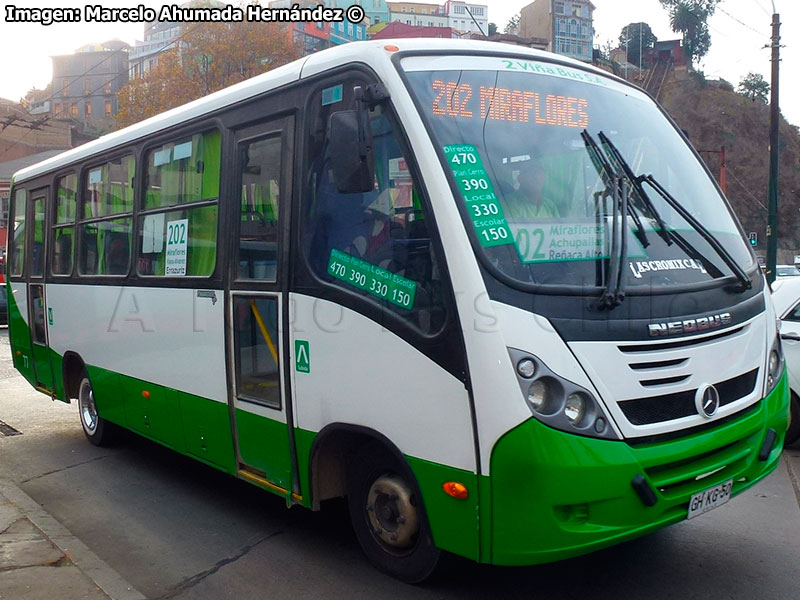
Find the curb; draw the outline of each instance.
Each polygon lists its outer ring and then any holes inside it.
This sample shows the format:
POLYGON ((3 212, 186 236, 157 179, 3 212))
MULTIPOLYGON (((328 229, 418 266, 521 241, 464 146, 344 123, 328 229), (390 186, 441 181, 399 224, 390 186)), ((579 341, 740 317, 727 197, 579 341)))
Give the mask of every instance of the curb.
POLYGON ((148 600, 145 596, 124 579, 52 516, 15 484, 7 480, 0 479, 0 494, 12 503, 62 552, 67 556, 72 563, 98 587, 113 600, 148 600))

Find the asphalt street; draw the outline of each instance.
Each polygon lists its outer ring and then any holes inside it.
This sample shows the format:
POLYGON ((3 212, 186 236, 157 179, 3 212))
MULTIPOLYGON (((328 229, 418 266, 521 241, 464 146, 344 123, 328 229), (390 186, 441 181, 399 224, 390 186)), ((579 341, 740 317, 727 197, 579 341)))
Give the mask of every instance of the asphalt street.
POLYGON ((98 556, 149 599, 300 598, 413 598, 638 599, 800 599, 800 582, 796 575, 800 557, 799 450, 787 449, 777 470, 768 479, 714 511, 635 541, 562 563, 524 568, 504 568, 479 565, 450 556, 433 580, 420 586, 403 585, 377 572, 365 561, 350 528, 344 503, 332 501, 318 514, 299 508, 287 509, 283 500, 131 434, 111 448, 95 448, 84 439, 75 406, 52 401, 31 388, 12 368, 6 328, 0 326, 0 420, 20 435, 0 435, 0 477, 14 482, 98 556))

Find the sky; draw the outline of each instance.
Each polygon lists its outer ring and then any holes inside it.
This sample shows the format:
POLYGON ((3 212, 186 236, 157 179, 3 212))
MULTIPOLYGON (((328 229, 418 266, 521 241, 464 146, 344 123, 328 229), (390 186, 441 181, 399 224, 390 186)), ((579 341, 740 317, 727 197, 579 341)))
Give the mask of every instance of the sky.
MULTIPOLYGON (((50 56, 72 53, 75 49, 86 44, 120 39, 131 44, 143 37, 144 24, 140 23, 65 23, 48 25, 7 22, 6 7, 12 4, 19 8, 83 7, 87 4, 98 4, 108 8, 134 8, 140 4, 149 7, 158 7, 166 3, 162 0, 98 0, 88 3, 70 1, 54 2, 46 0, 2 0, 0 19, 0 97, 18 101, 32 87, 43 88, 50 82, 52 72, 50 56)), ((710 52, 698 65, 708 78, 724 78, 736 86, 749 71, 759 73, 770 81, 770 51, 766 48, 771 34, 772 0, 723 0, 710 22, 712 43, 710 52)), ((658 39, 667 40, 679 37, 669 27, 667 14, 658 0, 593 0, 596 7, 594 14, 595 45, 603 46, 609 39, 617 42, 622 28, 628 23, 642 21, 648 23, 658 39)), ((796 0, 774 0, 776 10, 781 16, 781 53, 780 106, 785 117, 792 123, 800 126, 800 79, 790 76, 800 70, 800 3, 796 0)), ((482 0, 488 7, 489 21, 497 23, 499 30, 531 0, 482 0)))

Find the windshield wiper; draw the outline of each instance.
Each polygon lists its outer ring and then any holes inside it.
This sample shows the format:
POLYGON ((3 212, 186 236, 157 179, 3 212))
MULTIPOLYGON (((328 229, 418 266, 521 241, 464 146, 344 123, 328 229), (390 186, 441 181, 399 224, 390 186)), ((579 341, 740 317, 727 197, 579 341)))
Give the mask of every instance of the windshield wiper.
MULTIPOLYGON (((656 180, 652 174, 636 176, 622 155, 610 139, 601 131, 598 136, 606 149, 636 189, 640 198, 645 204, 659 225, 659 234, 670 244, 671 235, 654 205, 645 191, 642 184, 646 183, 654 189, 683 219, 689 223, 723 260, 740 282, 743 291, 752 287, 752 281, 741 267, 713 234, 704 226, 676 199, 656 180)), ((683 238, 681 246, 689 243, 683 238)))
MULTIPOLYGON (((621 267, 627 257, 627 225, 630 203, 627 181, 621 172, 616 173, 588 131, 584 130, 581 134, 590 157, 605 185, 605 189, 596 200, 611 198, 612 206, 611 242, 605 289, 595 305, 596 310, 612 309, 620 305, 625 298, 625 285, 626 271, 621 267)), ((644 232, 641 222, 635 213, 631 211, 639 232, 644 232)), ((643 244, 647 245, 646 237, 643 244)))
POLYGON ((749 277, 731 255, 710 231, 704 226, 684 207, 656 180, 652 174, 648 174, 639 178, 641 182, 648 183, 683 219, 689 223, 723 260, 740 282, 743 291, 752 287, 752 281, 749 277))
POLYGON ((668 245, 672 245, 672 240, 666 224, 647 194, 644 190, 639 179, 635 175, 625 159, 610 139, 600 130, 598 136, 606 151, 615 163, 618 168, 622 170, 636 191, 640 202, 644 204, 644 208, 649 211, 658 225, 658 234, 668 245))
MULTIPOLYGON (((586 129, 581 134, 595 168, 603 181, 606 190, 610 189, 611 181, 615 176, 614 169, 592 137, 586 129)), ((650 245, 640 217, 636 211, 636 207, 630 202, 630 197, 627 199, 630 215, 636 225, 636 230, 634 233, 644 248, 650 245)))

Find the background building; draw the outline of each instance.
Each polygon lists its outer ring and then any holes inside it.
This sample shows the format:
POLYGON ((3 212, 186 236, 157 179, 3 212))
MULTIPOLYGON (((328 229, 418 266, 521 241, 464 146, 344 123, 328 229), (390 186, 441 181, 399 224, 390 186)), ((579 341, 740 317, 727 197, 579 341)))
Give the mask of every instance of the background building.
POLYGON ((426 3, 414 2, 386 2, 389 9, 389 20, 392 22, 398 22, 413 26, 424 27, 448 27, 448 19, 439 5, 426 3))
POLYGON ((102 132, 113 127, 113 117, 118 111, 116 93, 128 82, 128 44, 116 40, 99 44, 91 44, 78 49, 74 54, 51 57, 53 62, 51 116, 56 119, 68 119, 79 124, 85 132, 102 132))
POLYGON ((155 21, 145 24, 144 41, 136 41, 129 53, 129 75, 131 79, 142 76, 158 64, 158 58, 160 54, 174 48, 181 33, 180 23, 155 21))
POLYGON ((417 26, 409 25, 402 22, 396 21, 389 23, 379 31, 372 34, 370 39, 390 39, 413 38, 453 38, 459 36, 449 27, 435 27, 417 26))
POLYGON ((448 18, 448 26, 454 29, 464 32, 472 32, 488 34, 488 6, 484 5, 465 2, 462 0, 448 0, 442 8, 442 12, 448 18))
POLYGON ((521 10, 519 33, 521 37, 545 38, 549 41, 548 50, 583 61, 591 62, 593 53, 593 40, 594 34, 592 25, 594 6, 590 0, 536 0, 521 10))
MULTIPOLYGON (((339 44, 367 39, 367 33, 368 19, 360 23, 353 23, 345 18, 342 22, 335 23, 321 22, 291 22, 287 24, 293 42, 299 44, 305 55, 313 53, 339 44)), ((269 4, 270 8, 291 8, 295 5, 312 8, 321 3, 331 8, 345 8, 355 3, 347 0, 329 0, 322 2, 315 0, 276 0, 269 4)))

